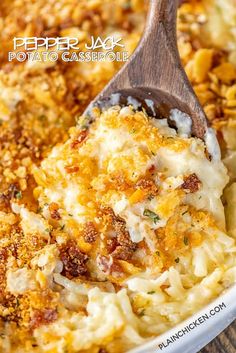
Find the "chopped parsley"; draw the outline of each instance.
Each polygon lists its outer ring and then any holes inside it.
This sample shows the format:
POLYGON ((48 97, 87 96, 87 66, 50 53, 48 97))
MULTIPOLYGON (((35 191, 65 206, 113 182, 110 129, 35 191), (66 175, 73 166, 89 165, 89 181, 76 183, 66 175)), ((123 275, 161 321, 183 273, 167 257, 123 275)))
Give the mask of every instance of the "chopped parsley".
POLYGON ((16 298, 16 307, 19 307, 20 303, 18 298, 16 298))
POLYGON ((187 246, 189 243, 189 238, 186 236, 184 236, 184 244, 187 246))
POLYGON ((19 191, 15 194, 15 198, 18 199, 18 200, 22 198, 22 193, 23 192, 19 191))
POLYGON ((47 116, 45 115, 41 115, 37 118, 42 121, 43 121, 47 120, 47 116))
POLYGON ((85 116, 79 117, 81 116, 78 116, 75 118, 76 124, 81 130, 87 130, 89 128, 90 122, 90 117, 85 116))
POLYGON ((155 224, 160 220, 160 217, 154 212, 148 209, 145 209, 143 213, 143 216, 150 218, 155 224))
POLYGON ((155 291, 150 291, 146 293, 150 295, 155 294, 155 291))
POLYGON ((143 309, 137 314, 141 317, 145 315, 145 309, 143 309))
POLYGON ((40 206, 37 211, 37 213, 41 213, 43 210, 42 206, 41 208, 40 206))
POLYGON ((63 224, 60 228, 61 231, 64 230, 65 226, 65 224, 63 224))

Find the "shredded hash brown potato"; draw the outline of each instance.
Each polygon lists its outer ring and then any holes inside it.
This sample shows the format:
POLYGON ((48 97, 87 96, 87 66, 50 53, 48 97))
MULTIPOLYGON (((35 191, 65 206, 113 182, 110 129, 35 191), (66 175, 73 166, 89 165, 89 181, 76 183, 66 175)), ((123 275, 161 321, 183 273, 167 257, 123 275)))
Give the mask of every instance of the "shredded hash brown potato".
POLYGON ((235 0, 183 1, 178 14, 178 44, 183 65, 212 125, 216 129, 224 164, 217 157, 209 158, 204 143, 191 137, 185 131, 170 129, 166 121, 155 121, 142 112, 136 112, 130 107, 114 107, 105 112, 95 111, 96 119, 91 123, 80 116, 87 105, 122 66, 119 62, 59 63, 8 63, 7 54, 12 48, 12 37, 51 36, 65 36, 78 37, 83 44, 93 35, 122 37, 127 51, 131 54, 137 45, 144 27, 147 4, 144 0, 66 0, 54 1, 1 0, 0 9, 1 50, 0 57, 0 319, 0 353, 122 353, 159 335, 191 315, 208 303, 236 281, 236 141, 236 54, 235 39, 236 13, 235 0), (223 205, 221 198, 224 189, 223 205))

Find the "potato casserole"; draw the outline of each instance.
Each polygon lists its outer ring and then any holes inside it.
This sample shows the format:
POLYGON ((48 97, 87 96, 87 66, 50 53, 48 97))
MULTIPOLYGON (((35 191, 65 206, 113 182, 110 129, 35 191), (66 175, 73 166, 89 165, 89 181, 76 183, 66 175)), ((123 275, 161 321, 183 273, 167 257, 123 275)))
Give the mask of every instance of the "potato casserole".
POLYGON ((169 119, 175 122, 175 128, 169 126, 166 119, 154 119, 143 110, 137 111, 131 105, 123 107, 116 105, 104 111, 94 108, 92 121, 82 115, 84 109, 121 67, 121 62, 32 62, 9 62, 7 54, 12 50, 13 37, 77 37, 84 46, 91 36, 106 36, 122 37, 126 49, 130 55, 138 44, 144 27, 148 1, 142 0, 2 0, 0 6, 1 51, 0 56, 0 312, 0 353, 122 353, 142 344, 166 331, 198 311, 236 281, 236 0, 196 0, 182 1, 178 13, 178 44, 182 63, 211 124, 205 136, 205 142, 191 136, 191 118, 175 109, 171 109, 169 119))

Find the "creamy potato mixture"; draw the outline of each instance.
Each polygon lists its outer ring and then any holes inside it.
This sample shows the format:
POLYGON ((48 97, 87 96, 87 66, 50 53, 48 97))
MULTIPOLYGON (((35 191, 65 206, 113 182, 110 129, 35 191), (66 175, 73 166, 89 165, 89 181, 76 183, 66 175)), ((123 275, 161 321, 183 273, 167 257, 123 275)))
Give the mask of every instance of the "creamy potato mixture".
POLYGON ((233 39, 236 25, 234 0, 220 1, 185 1, 180 7, 178 17, 178 43, 182 62, 220 142, 220 149, 212 126, 206 133, 204 141, 191 137, 191 118, 173 108, 169 118, 176 127, 170 128, 166 119, 154 119, 143 110, 138 112, 131 106, 124 107, 114 106, 104 111, 94 108, 92 120, 81 115, 85 107, 119 69, 121 63, 51 63, 9 63, 6 58, 14 36, 68 36, 80 38, 84 43, 92 35, 112 35, 123 38, 127 50, 132 54, 142 33, 148 3, 141 0, 38 1, 34 2, 16 0, 0 2, 0 23, 2 48, 0 56, 0 125, 0 353, 121 353, 142 344, 166 331, 194 313, 219 295, 236 281, 235 211, 236 197, 236 50, 233 39), (217 25, 218 36, 212 30, 213 22, 217 25), (226 12, 231 8, 231 19, 227 20, 226 12))

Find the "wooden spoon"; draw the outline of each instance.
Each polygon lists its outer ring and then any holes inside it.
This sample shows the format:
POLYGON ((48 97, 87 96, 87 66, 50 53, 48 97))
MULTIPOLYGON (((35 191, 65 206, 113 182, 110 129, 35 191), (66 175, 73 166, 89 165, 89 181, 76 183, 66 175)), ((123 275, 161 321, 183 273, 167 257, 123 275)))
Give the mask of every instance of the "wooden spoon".
POLYGON ((207 119, 203 110, 182 67, 177 47, 176 28, 176 19, 179 0, 150 0, 150 6, 145 30, 141 40, 136 50, 129 60, 90 105, 85 111, 85 115, 89 113, 94 106, 105 107, 116 104, 126 104, 130 101, 130 97, 134 98, 142 104, 150 114, 159 117, 168 117, 170 109, 176 108, 181 111, 186 113, 192 118, 192 135, 203 139, 207 128, 207 119))

